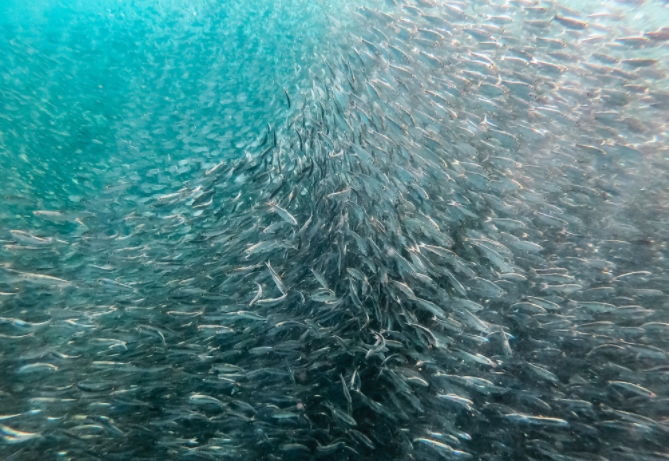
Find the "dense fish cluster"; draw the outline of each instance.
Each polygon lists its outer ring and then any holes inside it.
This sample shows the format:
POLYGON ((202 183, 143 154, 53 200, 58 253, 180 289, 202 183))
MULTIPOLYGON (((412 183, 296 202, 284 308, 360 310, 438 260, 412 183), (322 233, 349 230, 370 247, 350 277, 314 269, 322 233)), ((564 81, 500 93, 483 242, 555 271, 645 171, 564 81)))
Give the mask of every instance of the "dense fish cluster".
POLYGON ((612 3, 575 11, 557 2, 495 1, 268 1, 122 3, 109 0, 85 17, 58 6, 47 28, 3 25, 0 110, 0 220, 0 456, 14 460, 45 459, 431 460, 450 459, 568 461, 669 460, 669 253, 667 116, 669 112, 666 11, 663 3, 612 3))

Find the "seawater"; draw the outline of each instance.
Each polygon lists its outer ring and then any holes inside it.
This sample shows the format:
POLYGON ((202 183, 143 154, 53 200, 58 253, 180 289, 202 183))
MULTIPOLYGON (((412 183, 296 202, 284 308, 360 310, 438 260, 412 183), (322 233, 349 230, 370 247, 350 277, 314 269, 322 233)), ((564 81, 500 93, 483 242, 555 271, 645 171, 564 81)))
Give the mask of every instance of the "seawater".
POLYGON ((667 8, 664 2, 302 1, 4 1, 0 7, 0 449, 3 459, 305 459, 658 460, 667 458, 668 378, 667 169, 667 8))

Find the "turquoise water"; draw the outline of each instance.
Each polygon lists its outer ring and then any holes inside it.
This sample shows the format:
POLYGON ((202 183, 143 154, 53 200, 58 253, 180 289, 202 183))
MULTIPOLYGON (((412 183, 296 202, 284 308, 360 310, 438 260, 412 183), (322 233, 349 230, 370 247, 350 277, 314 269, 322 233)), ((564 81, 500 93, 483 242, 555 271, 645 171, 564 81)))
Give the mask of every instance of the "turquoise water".
POLYGON ((297 1, 4 1, 0 7, 0 453, 3 459, 181 459, 302 460, 307 459, 658 460, 667 458, 669 300, 667 262, 669 171, 666 4, 662 2, 591 2, 297 1))
POLYGON ((281 87, 294 85, 306 76, 311 64, 306 58, 316 53, 325 32, 322 24, 324 9, 317 4, 308 6, 282 2, 270 4, 232 3, 223 8, 211 1, 185 4, 181 2, 109 2, 40 2, 24 7, 17 1, 3 17, 4 89, 10 97, 5 100, 3 142, 8 167, 18 169, 3 186, 3 193, 14 194, 34 178, 41 179, 27 195, 55 208, 96 195, 112 178, 98 172, 126 168, 138 174, 160 165, 163 160, 175 162, 193 157, 194 148, 201 160, 225 151, 231 155, 248 141, 254 139, 265 125, 280 116, 284 97, 281 87))

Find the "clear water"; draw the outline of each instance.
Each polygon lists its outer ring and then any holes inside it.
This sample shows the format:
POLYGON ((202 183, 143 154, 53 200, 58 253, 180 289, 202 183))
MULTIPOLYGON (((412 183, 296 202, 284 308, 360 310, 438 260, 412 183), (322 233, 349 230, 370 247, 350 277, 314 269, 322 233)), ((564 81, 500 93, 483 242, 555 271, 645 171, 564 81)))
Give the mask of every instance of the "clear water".
POLYGON ((315 459, 658 460, 667 458, 669 297, 667 267, 668 173, 667 8, 665 2, 587 2, 299 1, 4 1, 0 6, 0 449, 2 459, 315 459))

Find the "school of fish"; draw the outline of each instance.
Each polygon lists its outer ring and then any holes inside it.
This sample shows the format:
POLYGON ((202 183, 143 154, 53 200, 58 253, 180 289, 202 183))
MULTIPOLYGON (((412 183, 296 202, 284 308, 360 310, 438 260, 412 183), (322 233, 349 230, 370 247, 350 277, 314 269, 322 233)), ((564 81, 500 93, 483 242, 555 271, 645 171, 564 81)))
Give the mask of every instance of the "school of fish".
POLYGON ((0 24, 0 374, 0 457, 5 460, 418 460, 669 461, 669 35, 667 3, 652 0, 573 3, 519 0, 326 0, 135 1, 99 0, 78 8, 54 0, 33 28, 16 18, 0 24))

